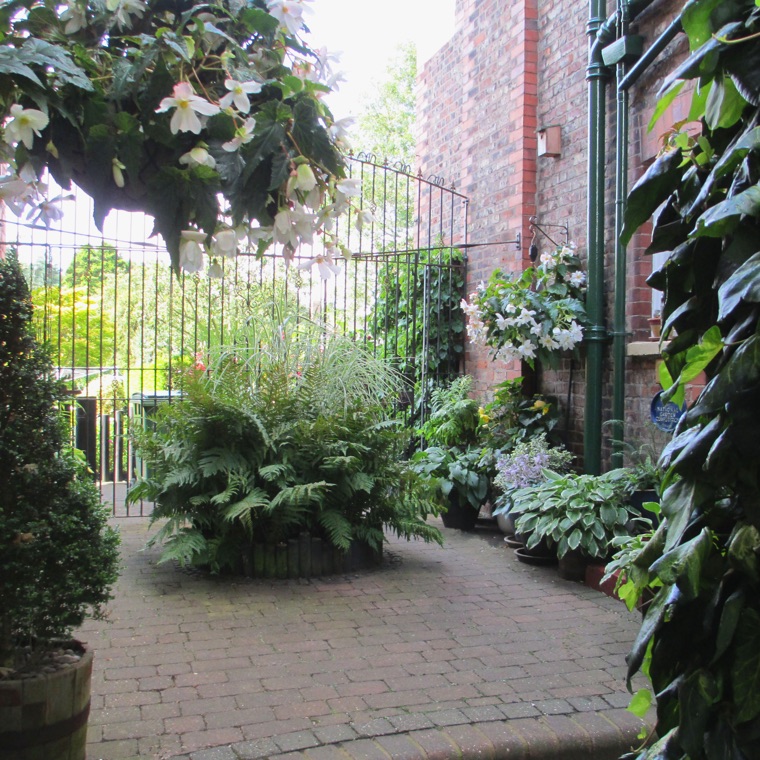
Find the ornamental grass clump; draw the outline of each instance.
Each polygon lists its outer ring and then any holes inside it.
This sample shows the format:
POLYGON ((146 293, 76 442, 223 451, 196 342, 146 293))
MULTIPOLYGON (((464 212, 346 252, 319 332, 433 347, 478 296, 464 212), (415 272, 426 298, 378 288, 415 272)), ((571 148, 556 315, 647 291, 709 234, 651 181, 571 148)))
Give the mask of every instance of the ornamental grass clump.
POLYGON ((101 616, 118 572, 118 533, 107 525, 107 513, 101 504, 99 491, 69 444, 60 406, 67 400, 62 383, 55 381, 51 362, 45 349, 36 342, 32 328, 32 307, 29 291, 13 252, 0 263, 0 460, 3 472, 0 483, 0 675, 12 675, 20 668, 30 668, 46 650, 70 635, 89 613, 101 616))
POLYGON ((461 306, 468 317, 467 332, 472 344, 490 347, 492 359, 505 361, 522 360, 533 366, 536 358, 553 366, 558 352, 572 350, 582 341, 586 314, 584 303, 584 289, 586 278, 572 244, 542 254, 538 265, 529 267, 517 276, 494 270, 487 284, 481 282, 476 291, 470 295, 470 301, 463 300, 461 306))

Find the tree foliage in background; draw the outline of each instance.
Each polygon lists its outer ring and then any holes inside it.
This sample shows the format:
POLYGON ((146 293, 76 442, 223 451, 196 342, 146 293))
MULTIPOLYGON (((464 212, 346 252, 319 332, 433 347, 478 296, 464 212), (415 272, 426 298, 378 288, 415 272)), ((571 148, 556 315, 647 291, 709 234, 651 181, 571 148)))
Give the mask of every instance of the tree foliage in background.
POLYGON ((661 376, 671 398, 682 399, 683 385, 705 370, 708 384, 685 414, 663 454, 662 524, 634 561, 662 583, 647 612, 629 658, 629 676, 641 669, 650 677, 657 700, 657 742, 636 756, 650 760, 749 760, 760 756, 760 45, 760 8, 755 0, 695 0, 684 5, 683 28, 689 39, 691 55, 670 74, 658 114, 689 80, 697 85, 690 118, 702 120, 702 133, 697 138, 675 131, 668 147, 629 194, 624 240, 657 209, 650 252, 667 251, 667 262, 651 278, 651 285, 664 291, 664 370, 661 376))
POLYGON ((458 375, 463 356, 465 323, 459 304, 464 290, 464 270, 462 253, 455 249, 439 249, 418 251, 381 267, 378 279, 378 293, 370 320, 376 336, 382 336, 381 354, 394 360, 409 382, 415 385, 417 397, 425 384, 428 390, 458 375))
POLYGON ((358 130, 355 140, 362 150, 375 156, 380 163, 390 163, 399 162, 402 166, 414 167, 416 153, 414 129, 416 117, 416 102, 415 91, 417 71, 417 54, 414 42, 406 42, 397 47, 396 54, 387 66, 385 79, 377 85, 375 90, 364 103, 362 112, 358 120, 358 130))

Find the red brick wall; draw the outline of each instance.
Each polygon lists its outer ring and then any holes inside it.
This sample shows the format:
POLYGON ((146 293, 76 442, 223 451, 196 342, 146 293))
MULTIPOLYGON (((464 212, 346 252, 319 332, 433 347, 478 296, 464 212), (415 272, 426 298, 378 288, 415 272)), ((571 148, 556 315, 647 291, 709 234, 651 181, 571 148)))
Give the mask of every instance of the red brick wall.
MULTIPOLYGON (((535 214, 544 225, 568 223, 570 239, 577 243, 582 259, 586 254, 588 100, 586 79, 588 2, 561 0, 458 0, 457 30, 451 41, 423 67, 418 84, 418 165, 424 175, 442 174, 469 198, 469 243, 511 240, 519 230, 524 237, 521 253, 512 245, 469 249, 469 281, 471 288, 497 267, 514 270, 524 266, 530 241, 528 219, 535 214), (536 129, 559 124, 563 146, 559 157, 536 157, 536 129)), ((639 177, 658 148, 657 136, 645 132, 665 69, 685 51, 682 39, 673 43, 631 92, 630 182, 639 177)), ((585 377, 584 360, 564 360, 557 371, 540 371, 537 380, 542 391, 560 397, 568 442, 577 452, 582 450, 585 377)), ((627 275, 627 330, 630 341, 647 339, 652 296, 645 281, 651 271, 651 258, 645 255, 646 237, 640 233, 629 248, 627 275)), ((657 388, 654 358, 629 357, 626 364, 626 419, 633 437, 644 436, 650 403, 657 388)), ((607 102, 608 150, 606 189, 606 241, 605 249, 606 327, 611 330, 614 265, 614 203, 615 91, 614 72, 610 72, 607 102)), ((483 353, 468 347, 466 370, 475 377, 476 395, 486 398, 492 385, 520 369, 492 363, 483 353)), ((631 29, 644 36, 646 49, 683 4, 676 0, 656 0, 631 29)), ((612 385, 610 350, 605 351, 603 419, 610 417, 612 385)), ((674 104, 672 118, 678 119, 689 106, 683 100, 674 104)), ((559 228, 546 226, 546 231, 557 241, 565 235, 559 228)), ((540 251, 552 244, 538 236, 540 251)), ((659 132, 669 127, 663 119, 659 132)))

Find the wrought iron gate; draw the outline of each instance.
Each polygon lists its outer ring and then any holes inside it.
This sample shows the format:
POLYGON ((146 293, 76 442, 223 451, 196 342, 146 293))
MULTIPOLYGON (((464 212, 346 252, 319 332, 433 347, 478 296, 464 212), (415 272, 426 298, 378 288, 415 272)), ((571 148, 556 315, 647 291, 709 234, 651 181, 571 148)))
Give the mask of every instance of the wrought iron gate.
POLYGON ((93 228, 90 198, 79 192, 65 202, 62 228, 43 229, 6 217, 2 244, 16 249, 32 290, 38 336, 51 346, 57 370, 72 390, 77 447, 83 449, 105 495, 119 514, 143 513, 123 506, 123 491, 142 466, 131 447, 129 426, 148 423, 156 408, 177 395, 178 377, 190 368, 203 365, 210 351, 251 339, 251 325, 281 308, 297 318, 309 318, 365 344, 375 355, 391 361, 408 378, 407 420, 414 424, 424 416, 429 388, 463 371, 464 321, 459 305, 465 282, 465 259, 455 245, 467 242, 467 199, 438 180, 428 180, 362 156, 350 160, 351 175, 361 180, 360 208, 372 210, 375 221, 358 231, 350 216, 338 234, 353 255, 338 274, 323 281, 317 267, 301 268, 298 257, 287 269, 281 257, 258 258, 246 251, 226 262, 221 279, 201 275, 173 276, 166 252, 149 237, 148 219, 120 212, 110 216, 103 234, 93 228))

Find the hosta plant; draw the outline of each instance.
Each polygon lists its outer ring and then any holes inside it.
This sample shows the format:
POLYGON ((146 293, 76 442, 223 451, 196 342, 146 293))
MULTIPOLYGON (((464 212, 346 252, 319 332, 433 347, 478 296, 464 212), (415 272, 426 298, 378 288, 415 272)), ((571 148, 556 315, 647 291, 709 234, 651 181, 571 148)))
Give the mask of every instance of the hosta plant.
POLYGON ((440 533, 424 521, 438 510, 425 482, 400 459, 407 438, 397 422, 387 419, 397 391, 397 380, 387 367, 348 340, 309 330, 304 334, 283 327, 268 332, 269 339, 250 352, 235 350, 220 356, 208 363, 208 372, 190 379, 184 387, 184 398, 159 412, 155 427, 138 435, 138 446, 148 474, 131 490, 130 499, 147 498, 156 502, 151 521, 161 526, 151 541, 164 543, 163 559, 209 568, 214 572, 241 572, 254 544, 275 545, 306 532, 345 552, 355 539, 380 548, 387 529, 406 539, 415 538, 441 542, 440 533))
POLYGON ((605 558, 611 553, 611 542, 614 537, 628 533, 626 526, 633 514, 627 504, 624 471, 613 470, 600 476, 591 475, 563 474, 545 470, 543 482, 512 491, 510 513, 514 517, 516 532, 527 535, 526 548, 533 549, 544 539, 549 547, 556 546, 556 553, 560 559, 570 551, 577 551, 589 558, 605 558))

